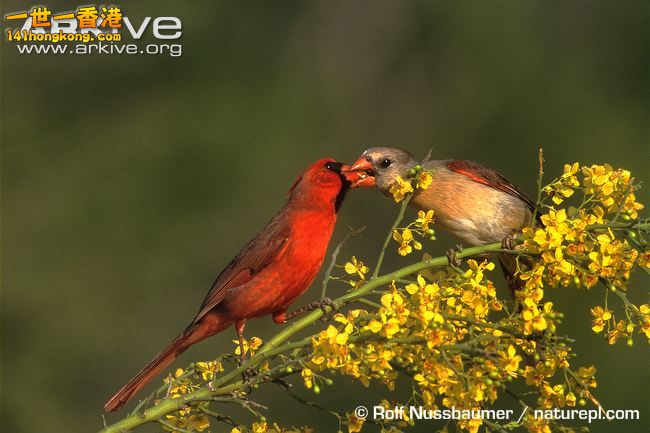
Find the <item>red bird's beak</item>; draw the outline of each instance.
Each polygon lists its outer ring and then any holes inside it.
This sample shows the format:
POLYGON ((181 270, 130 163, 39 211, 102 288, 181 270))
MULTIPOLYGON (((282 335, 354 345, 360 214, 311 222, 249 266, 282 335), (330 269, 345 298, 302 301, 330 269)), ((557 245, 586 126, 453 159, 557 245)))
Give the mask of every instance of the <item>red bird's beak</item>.
POLYGON ((374 174, 373 166, 366 158, 361 157, 350 166, 346 165, 342 166, 342 173, 351 184, 351 188, 367 188, 374 187, 376 184, 374 174))

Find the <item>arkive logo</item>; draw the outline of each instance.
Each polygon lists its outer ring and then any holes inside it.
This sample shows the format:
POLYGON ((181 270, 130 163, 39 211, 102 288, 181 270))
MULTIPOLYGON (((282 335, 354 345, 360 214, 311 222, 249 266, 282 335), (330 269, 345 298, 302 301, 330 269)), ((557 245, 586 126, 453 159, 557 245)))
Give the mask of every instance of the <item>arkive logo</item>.
POLYGON ((4 20, 8 26, 5 31, 7 41, 16 44, 19 52, 23 54, 165 54, 177 57, 181 55, 181 44, 160 43, 143 45, 125 44, 127 40, 137 42, 143 39, 170 42, 179 40, 182 36, 182 23, 179 17, 163 16, 146 16, 141 19, 132 19, 125 15, 120 7, 113 5, 109 6, 83 5, 73 11, 55 12, 44 6, 34 6, 27 10, 4 14, 4 20), (76 42, 76 46, 61 45, 68 42, 76 42), (62 46, 51 46, 57 43, 62 46))

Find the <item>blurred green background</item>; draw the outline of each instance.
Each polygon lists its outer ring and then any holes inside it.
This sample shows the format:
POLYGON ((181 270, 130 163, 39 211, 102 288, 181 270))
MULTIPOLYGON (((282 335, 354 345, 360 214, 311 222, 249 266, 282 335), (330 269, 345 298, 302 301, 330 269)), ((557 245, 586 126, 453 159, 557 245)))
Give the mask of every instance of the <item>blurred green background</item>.
MULTIPOLYGON (((470 158, 495 168, 532 195, 535 188, 537 147, 544 146, 547 174, 558 173, 564 162, 606 162, 627 168, 647 184, 649 156, 648 6, 646 1, 351 2, 347 1, 218 2, 121 1, 123 13, 138 23, 145 16, 177 16, 183 21, 182 56, 26 56, 2 42, 2 432, 91 432, 100 429, 102 406, 107 399, 191 320, 215 275, 283 203, 285 191, 304 166, 326 155, 350 162, 367 146, 398 145, 422 157, 432 147, 434 158, 470 158)), ((640 338, 632 349, 621 343, 613 348, 591 333, 589 308, 602 300, 602 289, 587 292, 570 289, 550 294, 567 318, 560 331, 576 338, 577 365, 595 364, 599 371, 598 395, 607 408, 640 409, 641 421, 594 422, 592 432, 646 432, 650 430, 648 347, 640 338)), ((372 265, 387 230, 398 209, 374 190, 351 193, 342 212, 333 242, 343 239, 349 227, 369 226, 364 237, 354 241, 345 255, 360 254, 372 265)), ((324 432, 336 431, 336 418, 296 403, 271 386, 256 398, 271 407, 266 417, 290 425, 311 425, 324 432)), ((315 398, 298 385, 297 392, 342 411, 377 402, 388 393, 377 387, 370 392, 346 379, 336 378, 336 385, 315 398)), ((190 349, 175 365, 180 366, 233 349, 234 332, 222 334, 190 349)), ((280 329, 269 318, 250 323, 248 334, 267 338, 280 329)), ((65 11, 87 3, 47 1, 54 11, 65 11)), ((25 9, 27 2, 3 1, 2 14, 25 9)), ((643 301, 647 279, 633 284, 631 298, 643 301)), ((454 242, 442 236, 432 253, 438 256, 454 242)), ((430 433, 436 425, 422 421, 413 431, 430 433)), ((299 303, 317 298, 319 290, 313 287, 299 303)), ((391 253, 385 270, 403 264, 391 253)), ((252 422, 250 415, 233 410, 239 422, 252 422)), ((125 413, 106 417, 115 422, 125 413)), ((213 432, 231 430, 220 424, 213 432)), ((140 431, 159 431, 154 425, 140 431)), ((639 195, 647 203, 647 190, 639 195)))

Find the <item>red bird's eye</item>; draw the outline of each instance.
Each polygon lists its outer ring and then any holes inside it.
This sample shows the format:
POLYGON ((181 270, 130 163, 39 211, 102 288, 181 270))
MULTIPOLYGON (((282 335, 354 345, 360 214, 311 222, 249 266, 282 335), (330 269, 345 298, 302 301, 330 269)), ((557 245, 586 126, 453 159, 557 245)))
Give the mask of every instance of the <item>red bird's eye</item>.
POLYGON ((342 164, 343 163, 337 162, 328 162, 325 164, 325 168, 334 172, 339 173, 341 172, 342 164))

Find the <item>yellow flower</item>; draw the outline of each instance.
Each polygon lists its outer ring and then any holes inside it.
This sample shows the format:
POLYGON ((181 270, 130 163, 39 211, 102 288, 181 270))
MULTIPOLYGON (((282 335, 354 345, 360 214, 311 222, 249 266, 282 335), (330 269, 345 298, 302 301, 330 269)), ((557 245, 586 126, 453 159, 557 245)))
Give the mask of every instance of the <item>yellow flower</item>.
POLYGON ((391 186, 389 190, 390 194, 394 197, 395 202, 399 202, 403 200, 407 195, 413 192, 413 189, 410 182, 406 181, 399 176, 397 176, 396 181, 391 186))
POLYGON ((522 359, 522 357, 518 355, 514 346, 509 344, 506 355, 504 369, 510 376, 516 377, 516 373, 519 367, 520 362, 522 359))
POLYGON ((411 230, 405 227, 400 234, 399 230, 393 230, 393 239, 399 243, 398 252, 400 255, 405 256, 411 253, 414 249, 419 250, 423 249, 421 243, 415 240, 411 230))
POLYGON ((618 212, 619 207, 626 212, 623 213, 630 218, 638 218, 637 210, 643 209, 643 205, 637 202, 633 193, 634 186, 632 183, 631 173, 627 170, 619 169, 614 171, 610 165, 604 165, 596 165, 581 168, 584 175, 583 185, 585 193, 590 194, 604 206, 608 213, 613 213, 618 212), (627 195, 625 199, 623 197, 627 195))
POLYGON ((611 311, 607 309, 603 309, 600 305, 595 307, 591 309, 591 315, 595 318, 592 322, 592 329, 595 333, 599 333, 603 330, 605 325, 612 317, 611 311))
POLYGON ((268 427, 266 422, 257 422, 252 424, 252 433, 265 433, 268 431, 268 427))
MULTIPOLYGON (((243 338, 243 344, 244 354, 249 353, 253 355, 257 349, 261 346, 263 342, 260 338, 256 337, 252 337, 250 342, 243 338)), ((237 355, 241 355, 241 349, 239 345, 239 340, 231 340, 237 345, 234 353, 237 355)))
POLYGON ((416 187, 422 189, 428 189, 428 188, 431 184, 433 180, 431 173, 427 171, 421 171, 416 177, 416 187))
POLYGON ((567 406, 572 407, 574 407, 576 403, 576 397, 574 393, 573 392, 569 392, 566 396, 565 398, 567 406))
POLYGON ((428 284, 422 276, 419 273, 416 279, 417 283, 411 283, 405 286, 405 289, 409 294, 414 295, 421 292, 427 295, 432 295, 440 290, 438 284, 428 284))
POLYGON ((368 328, 374 333, 378 333, 383 327, 382 323, 378 321, 373 319, 368 324, 368 328))
POLYGON ((207 380, 212 380, 216 373, 223 371, 223 367, 220 361, 210 361, 208 362, 197 362, 196 365, 198 375, 204 380, 209 381, 207 380))
MULTIPOLYGON (((189 414, 189 410, 181 410, 166 416, 166 421, 172 426, 177 427, 186 431, 205 431, 210 425, 209 420, 205 414, 189 414)), ((164 427, 164 429, 174 432, 177 431, 164 427)))
POLYGON ((366 266, 353 255, 350 262, 345 263, 344 268, 346 273, 350 275, 357 274, 361 280, 366 280, 366 275, 369 271, 369 268, 366 266))
POLYGON ((357 418, 354 414, 347 414, 348 422, 348 433, 356 433, 361 432, 361 430, 365 420, 361 418, 357 418))
POLYGON ((579 164, 577 162, 571 165, 569 164, 564 164, 564 172, 558 180, 544 187, 543 190, 552 200, 556 204, 561 204, 565 198, 571 197, 574 193, 575 188, 580 185, 576 177, 579 168, 579 164))
POLYGON ((644 208, 643 204, 637 202, 634 193, 630 192, 622 206, 622 213, 628 216, 629 218, 634 219, 638 218, 638 211, 644 208))
POLYGON ((554 325, 553 321, 548 319, 554 315, 553 310, 553 305, 550 301, 545 303, 541 311, 538 306, 538 301, 536 301, 530 297, 525 297, 522 303, 523 305, 521 316, 524 322, 524 330, 527 335, 535 331, 543 331, 549 328, 554 329, 554 325))
POLYGON ((305 385, 306 388, 311 389, 313 386, 313 373, 311 369, 307 368, 303 368, 301 375, 304 381, 305 385))
POLYGON ((611 345, 615 344, 618 338, 623 337, 629 337, 628 327, 625 321, 621 320, 616 323, 614 327, 608 331, 607 336, 608 343, 611 345))
POLYGON ((640 266, 646 268, 650 268, 650 251, 644 251, 638 256, 637 263, 640 266))
POLYGON ((433 223, 433 219, 434 211, 429 209, 426 213, 422 210, 418 210, 418 217, 415 221, 416 223, 423 232, 429 229, 429 225, 433 223))
POLYGON ((202 414, 194 414, 189 417, 187 427, 186 425, 185 429, 191 431, 195 430, 199 431, 203 431, 208 428, 210 424, 209 420, 206 415, 202 414))

